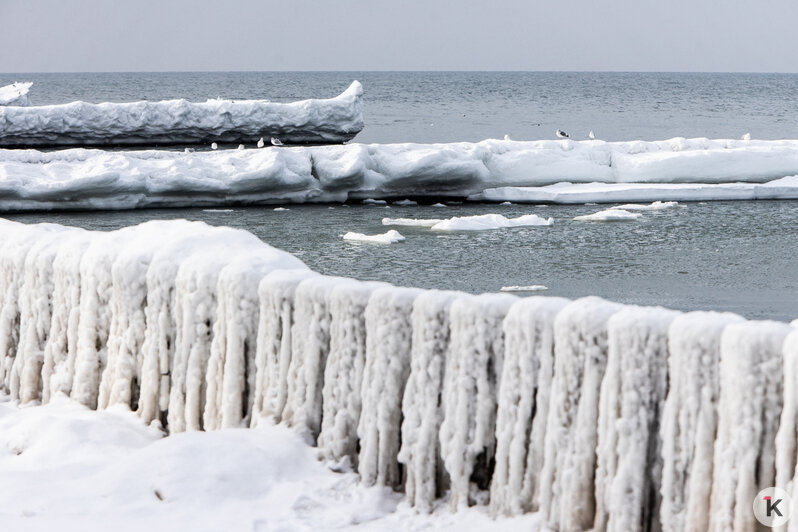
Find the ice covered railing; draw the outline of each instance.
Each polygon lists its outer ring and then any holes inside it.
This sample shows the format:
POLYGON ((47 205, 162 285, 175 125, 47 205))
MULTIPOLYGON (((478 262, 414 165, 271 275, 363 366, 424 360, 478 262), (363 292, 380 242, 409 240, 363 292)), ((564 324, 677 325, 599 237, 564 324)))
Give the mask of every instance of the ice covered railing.
POLYGON ((763 199, 798 198, 798 140, 767 141, 679 139, 653 142, 553 141, 524 142, 491 140, 474 143, 430 144, 378 144, 254 149, 195 152, 155 151, 108 151, 77 149, 52 152, 29 150, 0 150, 0 210, 53 209, 128 209, 137 207, 344 201, 368 198, 414 198, 465 197, 477 201, 519 201, 564 203, 731 199, 763 199))
POLYGON ((740 530, 755 529, 751 503, 759 488, 776 485, 793 492, 797 503, 798 331, 783 322, 749 321, 732 314, 705 312, 680 313, 660 308, 626 306, 591 297, 576 300, 420 290, 318 275, 292 256, 268 246, 247 232, 186 221, 152 222, 104 234, 50 224, 26 225, 2 220, 0 224, 0 387, 22 403, 48 402, 61 393, 95 409, 123 404, 170 432, 252 426, 275 421, 294 428, 334 467, 356 469, 364 483, 386 485, 405 492, 407 501, 423 512, 445 503, 454 511, 467 505, 488 505, 494 516, 537 512, 552 530, 740 530))
POLYGON ((342 143, 351 139, 364 127, 361 84, 355 80, 343 93, 332 99, 313 99, 288 103, 279 103, 266 100, 209 100, 201 104, 185 100, 145 101, 126 103, 98 103, 74 102, 65 104, 21 107, 0 105, 0 147, 109 146, 140 146, 224 143, 257 143, 261 137, 268 143, 272 136, 287 144, 342 143))
POLYGON ((30 87, 34 84, 31 82, 16 82, 9 85, 0 87, 0 106, 30 106, 31 104, 28 94, 30 87))

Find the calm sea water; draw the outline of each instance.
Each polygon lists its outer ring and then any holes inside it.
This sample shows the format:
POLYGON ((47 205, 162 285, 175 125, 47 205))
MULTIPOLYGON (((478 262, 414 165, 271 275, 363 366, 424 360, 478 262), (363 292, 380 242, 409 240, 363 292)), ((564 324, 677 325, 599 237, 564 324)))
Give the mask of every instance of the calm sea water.
MULTIPOLYGON (((572 218, 604 208, 596 206, 543 206, 452 205, 444 210, 430 207, 296 206, 278 213, 271 208, 243 208, 225 212, 196 209, 12 215, 7 217, 28 222, 50 221, 96 229, 112 229, 151 219, 185 218, 248 229, 270 244, 296 254, 317 272, 393 282, 400 285, 484 292, 510 285, 542 284, 550 288, 545 294, 572 297, 598 295, 620 302, 667 306, 671 308, 729 310, 749 317, 788 320, 798 317, 798 203, 781 201, 686 203, 679 208, 647 214, 639 221, 624 223, 582 223, 572 218), (513 216, 530 213, 554 217, 555 226, 441 234, 418 228, 397 228, 407 239, 404 243, 385 246, 344 242, 340 236, 348 230, 369 233, 385 232, 381 217, 447 217, 490 212, 513 216)), ((516 139, 552 138, 555 128, 565 129, 575 138, 585 138, 589 129, 605 140, 658 139, 680 136, 737 137, 748 131, 756 138, 798 138, 798 75, 727 74, 531 73, 359 73, 0 74, 0 84, 16 80, 35 81, 31 96, 35 103, 58 103, 79 99, 98 102, 185 97, 196 101, 218 96, 229 98, 264 98, 281 101, 337 95, 355 78, 364 83, 367 127, 355 140, 362 142, 430 142, 473 141, 507 134, 516 139)))

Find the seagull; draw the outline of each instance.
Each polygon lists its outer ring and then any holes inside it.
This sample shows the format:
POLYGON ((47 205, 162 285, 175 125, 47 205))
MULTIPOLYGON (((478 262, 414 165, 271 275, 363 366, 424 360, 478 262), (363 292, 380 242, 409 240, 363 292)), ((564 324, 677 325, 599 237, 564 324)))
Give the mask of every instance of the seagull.
POLYGON ((511 139, 509 135, 510 134, 505 134, 504 136, 504 140, 506 141, 510 141, 511 139))
POLYGON ((568 134, 563 131, 559 129, 557 129, 556 132, 556 136, 559 138, 570 138, 568 134))
POLYGON ((217 143, 215 142, 214 141, 211 145, 211 149, 214 150, 216 150, 218 147, 217 143))
POLYGON ((595 136, 593 131, 591 130, 588 135, 591 140, 595 140, 595 136))
POLYGON ((749 141, 751 140, 751 135, 750 133, 746 133, 742 137, 741 136, 742 140, 749 141))
POLYGON ((261 137, 257 143, 257 147, 259 148, 263 148, 265 144, 264 139, 261 137))
POLYGON ((279 139, 274 137, 271 137, 270 141, 273 146, 283 146, 283 142, 279 139))

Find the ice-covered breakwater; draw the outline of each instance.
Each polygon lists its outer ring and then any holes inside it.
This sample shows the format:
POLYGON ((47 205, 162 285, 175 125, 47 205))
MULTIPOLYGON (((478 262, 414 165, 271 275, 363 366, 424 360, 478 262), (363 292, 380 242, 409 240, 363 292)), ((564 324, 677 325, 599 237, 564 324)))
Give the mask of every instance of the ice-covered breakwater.
POLYGON ((658 142, 548 141, 525 142, 490 140, 474 143, 430 144, 363 144, 255 149, 188 152, 148 150, 111 152, 91 149, 73 149, 51 152, 0 149, 0 211, 40 209, 126 209, 157 206, 210 206, 214 205, 344 201, 371 198, 402 198, 469 197, 475 201, 596 202, 678 200, 798 198, 798 140, 764 141, 688 139, 679 138, 658 142))
POLYGON ((784 323, 747 321, 736 315, 620 305, 593 297, 570 301, 561 298, 427 291, 318 275, 290 255, 270 247, 247 232, 186 221, 152 222, 107 233, 48 224, 26 225, 0 219, 0 388, 22 403, 45 402, 62 393, 94 409, 123 404, 170 432, 240 427, 275 421, 295 428, 333 466, 356 469, 364 483, 388 485, 405 492, 409 502, 423 512, 446 499, 452 509, 486 503, 495 516, 537 511, 553 530, 753 530, 752 499, 760 488, 775 485, 796 491, 798 331, 784 323))
POLYGON ((350 140, 363 129, 362 86, 356 80, 343 93, 331 99, 313 99, 288 103, 279 103, 266 100, 231 100, 217 99, 199 103, 185 100, 145 101, 126 103, 99 103, 75 102, 56 105, 30 106, 26 95, 30 84, 16 84, 8 89, 9 97, 19 92, 20 85, 25 91, 5 105, 0 101, 0 147, 109 146, 149 146, 221 142, 254 144, 263 136, 267 144, 272 136, 287 144, 340 143, 350 140))

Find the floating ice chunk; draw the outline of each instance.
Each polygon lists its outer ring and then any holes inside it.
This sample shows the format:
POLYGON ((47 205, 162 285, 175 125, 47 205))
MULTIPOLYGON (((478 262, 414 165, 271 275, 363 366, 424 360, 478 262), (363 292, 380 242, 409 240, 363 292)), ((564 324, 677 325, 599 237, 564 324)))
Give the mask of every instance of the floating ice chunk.
POLYGON ((0 106, 19 106, 21 107, 30 106, 31 104, 28 94, 30 87, 34 84, 31 82, 16 82, 9 85, 0 87, 0 106))
POLYGON ((436 204, 432 204, 431 207, 440 208, 444 208, 448 206, 442 203, 434 203, 436 204))
POLYGON ((289 211, 291 209, 282 207, 278 207, 273 209, 274 211, 279 212, 289 211))
POLYGON ((544 291, 548 289, 545 285, 512 285, 510 286, 505 286, 501 287, 500 291, 505 292, 533 292, 544 291))
MULTIPOLYGON (((363 128, 362 86, 355 80, 346 91, 334 98, 322 100, 308 100, 290 103, 277 103, 259 100, 211 100, 201 103, 188 102, 184 99, 152 102, 108 103, 98 104, 79 102, 57 105, 19 107, 0 104, 0 145, 5 147, 200 144, 212 139, 221 143, 255 142, 262 136, 278 135, 286 143, 341 143, 351 139, 363 128)), ((9 89, 13 98, 20 89, 9 89)))
POLYGON ((673 201, 668 201, 664 202, 660 201, 654 201, 653 203, 645 205, 646 204, 624 204, 611 207, 614 209, 630 211, 652 211, 663 210, 672 207, 677 206, 679 202, 673 201))
POLYGON ((586 215, 578 216, 574 218, 574 220, 583 221, 608 221, 612 222, 617 221, 632 221, 642 217, 642 214, 635 212, 631 212, 624 210, 613 208, 586 215))
POLYGON ((431 227, 445 220, 441 219, 421 219, 399 218, 382 218, 382 224, 388 226, 398 226, 421 227, 431 227))
POLYGON ((500 206, 509 206, 513 205, 513 203, 509 201, 505 201, 501 203, 500 202, 500 206))
POLYGON ((435 231, 472 231, 487 230, 503 228, 529 226, 549 226, 554 224, 552 217, 546 219, 534 214, 525 215, 515 218, 507 218, 498 214, 485 214, 472 216, 454 217, 440 222, 430 227, 435 231))
POLYGON ((384 234, 372 235, 366 235, 361 233, 351 232, 346 233, 343 237, 344 240, 358 242, 364 242, 384 244, 389 244, 403 241, 406 239, 397 230, 390 230, 384 234))
POLYGON ((366 205, 383 206, 387 205, 387 201, 370 198, 367 198, 362 201, 363 204, 366 205))
POLYGON ((402 200, 401 200, 393 202, 393 205, 400 206, 417 206, 418 204, 417 202, 412 200, 406 199, 402 200))
POLYGON ((217 212, 221 213, 234 212, 234 209, 203 209, 203 212, 217 212))

